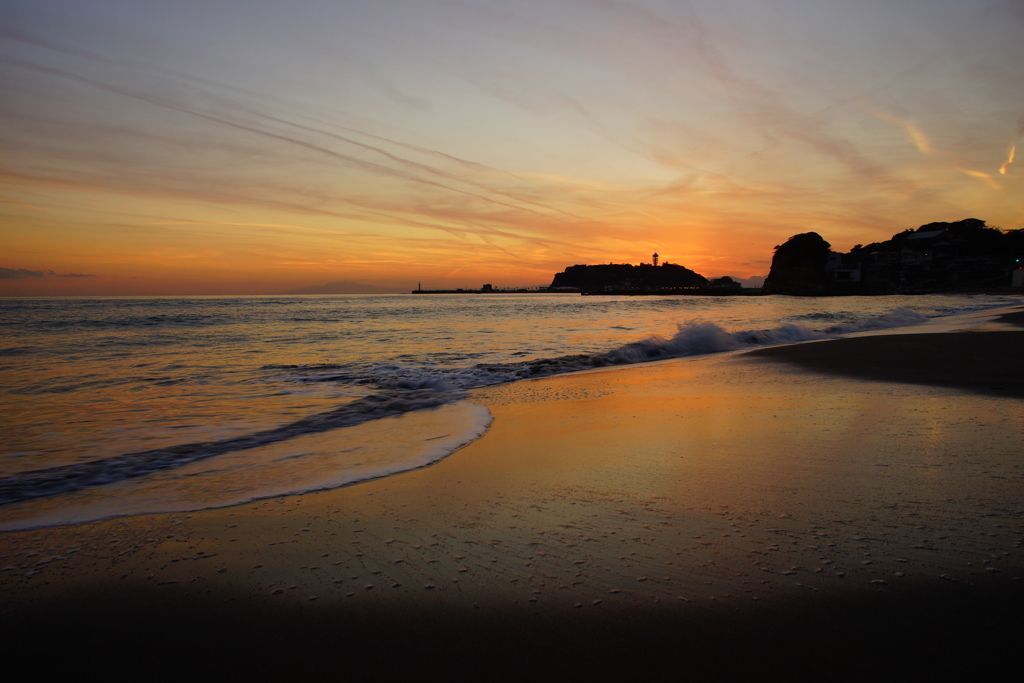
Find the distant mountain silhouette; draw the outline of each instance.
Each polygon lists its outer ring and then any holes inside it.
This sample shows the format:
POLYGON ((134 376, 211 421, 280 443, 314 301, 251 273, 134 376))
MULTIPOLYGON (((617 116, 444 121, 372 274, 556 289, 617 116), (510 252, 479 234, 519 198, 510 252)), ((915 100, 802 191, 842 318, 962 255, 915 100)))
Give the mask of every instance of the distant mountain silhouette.
POLYGON ((407 288, 390 288, 358 283, 349 281, 337 281, 321 285, 315 285, 288 291, 284 294, 373 294, 396 293, 406 292, 407 288))

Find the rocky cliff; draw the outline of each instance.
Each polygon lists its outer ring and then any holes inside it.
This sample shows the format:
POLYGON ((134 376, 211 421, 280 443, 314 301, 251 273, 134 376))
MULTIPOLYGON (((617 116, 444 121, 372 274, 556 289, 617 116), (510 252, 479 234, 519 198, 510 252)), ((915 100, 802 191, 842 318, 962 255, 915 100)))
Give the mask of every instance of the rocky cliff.
POLYGON ((825 269, 831 245, 815 232, 795 235, 783 244, 776 247, 769 274, 764 283, 762 290, 765 294, 780 294, 811 295, 827 293, 828 281, 825 269))

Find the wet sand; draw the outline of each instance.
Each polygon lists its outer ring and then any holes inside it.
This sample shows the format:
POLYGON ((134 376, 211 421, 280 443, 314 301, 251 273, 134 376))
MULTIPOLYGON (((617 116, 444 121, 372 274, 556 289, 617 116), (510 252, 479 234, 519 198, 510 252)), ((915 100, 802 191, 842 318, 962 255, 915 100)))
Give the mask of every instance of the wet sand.
POLYGON ((150 515, 0 535, 0 627, 10 652, 52 669, 166 676, 196 673, 330 677, 438 673, 491 678, 515 675, 543 679, 665 674, 673 679, 807 674, 842 680, 977 675, 1015 660, 1024 628, 1024 402, 1021 393, 1024 332, 980 331, 970 333, 867 337, 562 376, 475 391, 470 400, 488 406, 495 419, 487 435, 431 467, 347 488, 188 514, 150 515))

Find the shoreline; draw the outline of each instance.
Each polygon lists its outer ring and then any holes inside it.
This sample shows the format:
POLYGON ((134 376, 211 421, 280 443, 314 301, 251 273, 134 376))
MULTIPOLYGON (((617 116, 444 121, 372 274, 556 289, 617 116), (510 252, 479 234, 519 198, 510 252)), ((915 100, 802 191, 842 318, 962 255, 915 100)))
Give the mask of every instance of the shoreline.
MULTIPOLYGON (((776 666, 856 679, 884 667, 910 678, 958 670, 974 672, 1011 660, 1024 629, 1024 497, 1019 450, 1022 432, 1020 344, 994 341, 1023 332, 978 331, 843 339, 557 376, 474 390, 470 400, 487 406, 495 420, 484 436, 430 467, 343 488, 190 513, 158 514, 0 534, 0 623, 13 651, 28 659, 65 645, 81 659, 67 665, 126 673, 173 652, 183 658, 161 664, 162 670, 277 671, 315 675, 438 670, 492 676, 513 671, 546 677, 677 668, 676 673, 745 675, 776 666), (871 367, 880 352, 899 361, 891 369, 924 375, 920 382, 871 367), (929 358, 946 358, 951 342, 963 354, 950 372, 936 374, 929 358), (985 388, 999 363, 1013 370, 1003 390, 985 388), (551 669, 536 669, 551 656, 562 660, 551 669)), ((1003 321, 1022 324, 1020 310, 1003 321)))

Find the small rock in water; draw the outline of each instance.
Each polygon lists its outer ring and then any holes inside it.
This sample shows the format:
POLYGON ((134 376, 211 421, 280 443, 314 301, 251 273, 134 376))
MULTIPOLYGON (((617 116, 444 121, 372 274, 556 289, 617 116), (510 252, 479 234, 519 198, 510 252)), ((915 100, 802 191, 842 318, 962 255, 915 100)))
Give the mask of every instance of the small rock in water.
POLYGON ((428 584, 423 587, 428 590, 435 588, 433 587, 436 587, 432 584, 428 584))
POLYGON ((602 601, 599 599, 597 599, 592 602, 592 605, 596 606, 600 604, 601 604, 602 601))
POLYGON ((364 586, 365 591, 366 590, 370 590, 373 589, 374 586, 372 584, 368 584, 364 586))
POLYGON ((872 580, 871 583, 875 585, 888 585, 888 582, 884 580, 872 580))

